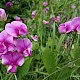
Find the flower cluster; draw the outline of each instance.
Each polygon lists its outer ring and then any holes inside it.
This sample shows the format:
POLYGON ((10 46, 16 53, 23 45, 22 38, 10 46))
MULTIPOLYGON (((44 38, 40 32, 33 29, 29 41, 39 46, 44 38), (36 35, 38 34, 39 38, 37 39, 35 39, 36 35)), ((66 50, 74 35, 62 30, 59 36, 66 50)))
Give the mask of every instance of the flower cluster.
POLYGON ((59 33, 65 34, 71 32, 75 31, 76 32, 79 34, 80 34, 80 17, 76 17, 74 18, 70 21, 60 24, 58 28, 59 33))
POLYGON ((10 72, 15 73, 17 68, 17 66, 22 66, 24 62, 24 57, 31 56, 32 56, 32 45, 31 41, 27 38, 21 38, 21 37, 26 35, 27 33, 28 35, 28 31, 27 26, 23 23, 19 21, 12 21, 11 23, 7 23, 5 26, 5 30, 3 30, 0 34, 0 59, 2 60, 2 64, 4 65, 8 65, 7 73, 8 72, 10 72))

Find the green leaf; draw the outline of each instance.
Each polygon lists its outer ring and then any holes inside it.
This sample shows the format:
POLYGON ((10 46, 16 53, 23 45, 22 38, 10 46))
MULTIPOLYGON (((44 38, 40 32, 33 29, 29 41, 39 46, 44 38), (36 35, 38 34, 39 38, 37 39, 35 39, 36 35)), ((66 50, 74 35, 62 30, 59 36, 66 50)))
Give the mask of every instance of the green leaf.
POLYGON ((56 64, 57 66, 56 59, 56 55, 54 54, 57 54, 53 52, 51 48, 52 48, 52 44, 50 43, 53 41, 49 41, 52 39, 49 38, 46 46, 43 50, 42 55, 43 62, 46 69, 49 74, 55 71, 56 69, 56 64))
POLYGON ((33 44, 33 46, 32 50, 40 49, 39 48, 39 44, 40 43, 36 42, 31 43, 33 44))
POLYGON ((25 61, 23 65, 24 66, 18 67, 17 71, 18 69, 17 74, 17 76, 19 80, 21 80, 22 77, 26 75, 29 70, 30 64, 32 60, 31 56, 30 58, 29 56, 25 61))
MULTIPOLYGON (((75 45, 73 50, 71 51, 71 55, 72 55, 74 59, 76 59, 80 58, 80 46, 76 45, 75 45)), ((74 63, 79 66, 80 66, 80 60, 79 60, 74 63)))
POLYGON ((66 68, 62 69, 59 73, 58 71, 59 75, 58 73, 57 78, 56 80, 67 80, 67 78, 69 78, 74 68, 64 67, 66 68))
POLYGON ((62 34, 59 39, 59 43, 58 41, 56 49, 59 53, 61 46, 61 45, 64 40, 66 36, 65 34, 62 34))
POLYGON ((56 67, 56 63, 55 56, 50 50, 49 47, 46 47, 42 54, 43 56, 43 62, 45 66, 48 73, 53 73, 51 72, 55 71, 56 67))

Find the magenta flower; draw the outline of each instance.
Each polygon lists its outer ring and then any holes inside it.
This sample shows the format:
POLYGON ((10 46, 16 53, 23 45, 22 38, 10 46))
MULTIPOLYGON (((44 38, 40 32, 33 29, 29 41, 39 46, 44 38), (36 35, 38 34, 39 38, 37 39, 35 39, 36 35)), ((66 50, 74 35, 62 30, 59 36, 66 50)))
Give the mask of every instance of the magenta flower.
POLYGON ((7 2, 6 5, 6 10, 9 10, 12 5, 13 5, 12 2, 7 2))
POLYGON ((46 24, 44 25, 49 24, 49 22, 45 20, 43 20, 43 24, 46 24))
POLYGON ((6 54, 2 55, 2 64, 4 65, 8 65, 9 66, 7 70, 7 72, 15 73, 16 71, 16 67, 18 66, 22 66, 24 62, 24 58, 23 55, 17 52, 9 52, 11 51, 7 52, 6 54))
POLYGON ((32 17, 33 19, 36 13, 36 10, 32 12, 32 17))
POLYGON ((1 56, 7 52, 8 51, 13 51, 14 50, 13 37, 8 34, 7 33, 4 29, 0 34, 0 59, 1 57, 1 56))
POLYGON ((19 21, 12 21, 11 23, 7 23, 5 26, 5 30, 6 30, 8 34, 14 37, 23 36, 27 34, 28 34, 28 30, 26 25, 23 23, 19 21))
POLYGON ((60 16, 58 16, 55 18, 55 22, 60 22, 60 16))
POLYGON ((49 7, 45 7, 47 8, 44 8, 44 13, 46 13, 47 14, 49 10, 49 7))
POLYGON ((47 6, 48 5, 47 2, 43 2, 42 4, 43 6, 47 6))
POLYGON ((15 40, 15 48, 18 52, 23 54, 25 57, 33 55, 32 54, 32 44, 30 40, 26 38, 22 39, 19 39, 15 40))
POLYGON ((16 16, 14 17, 15 21, 21 21, 20 18, 21 17, 16 16))
POLYGON ((34 41, 38 41, 38 36, 36 34, 35 36, 31 35, 30 34, 31 37, 34 41))
POLYGON ((70 21, 63 23, 59 25, 58 29, 59 33, 66 34, 64 33, 68 33, 72 31, 72 22, 70 21))
POLYGON ((4 20, 5 22, 7 19, 6 14, 4 9, 0 8, 0 21, 4 20))
POLYGON ((80 17, 75 17, 74 19, 73 17, 72 23, 73 27, 73 31, 77 31, 80 35, 80 17))

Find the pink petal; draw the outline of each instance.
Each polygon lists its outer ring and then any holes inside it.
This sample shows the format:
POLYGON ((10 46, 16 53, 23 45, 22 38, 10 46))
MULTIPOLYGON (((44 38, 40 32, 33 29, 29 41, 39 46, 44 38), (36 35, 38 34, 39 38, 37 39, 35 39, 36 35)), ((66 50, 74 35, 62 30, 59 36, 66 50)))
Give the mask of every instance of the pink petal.
POLYGON ((14 50, 13 37, 8 34, 7 33, 4 29, 0 34, 0 40, 3 44, 4 43, 5 46, 7 47, 8 51, 14 50))
POLYGON ((2 55, 2 64, 5 65, 9 65, 22 66, 24 62, 24 58, 23 55, 17 52, 7 52, 6 54, 2 55))
POLYGON ((76 29, 78 34, 80 34, 80 26, 78 26, 77 29, 76 29))
POLYGON ((2 20, 6 21, 7 19, 6 14, 4 9, 0 8, 0 20, 2 20))
POLYGON ((22 66, 24 62, 24 58, 22 54, 17 52, 13 52, 13 64, 17 66, 22 66))
POLYGON ((15 42, 15 47, 18 52, 22 53, 23 52, 25 48, 24 44, 23 39, 16 39, 15 42))
POLYGON ((7 48, 4 44, 0 42, 0 53, 1 55, 6 53, 7 52, 7 48))
POLYGON ((73 28, 72 29, 73 25, 72 27, 72 21, 67 21, 69 22, 65 22, 66 29, 66 33, 67 33, 71 32, 73 28))
POLYGON ((30 34, 31 37, 34 41, 38 41, 38 36, 36 34, 35 36, 31 35, 30 34))
POLYGON ((60 16, 58 16, 55 18, 55 22, 60 22, 60 16))
POLYGON ((13 26, 9 23, 8 22, 5 26, 5 30, 6 30, 8 34, 14 37, 17 37, 19 34, 18 28, 15 26, 13 26))
POLYGON ((9 65, 8 70, 7 68, 7 72, 15 73, 16 71, 16 66, 14 65, 9 65))
POLYGON ((5 39, 6 39, 8 35, 6 31, 4 29, 0 34, 0 41, 5 41, 5 39))
POLYGON ((72 23, 73 27, 73 31, 76 31, 77 27, 80 26, 80 17, 75 17, 74 19, 73 17, 72 23))
POLYGON ((24 42, 25 48, 32 48, 32 44, 30 40, 26 38, 24 38, 24 42))
POLYGON ((19 21, 15 21, 11 22, 11 24, 9 23, 6 24, 5 29, 9 35, 13 36, 14 37, 18 37, 20 35, 24 35, 28 34, 27 26, 23 23, 19 21))
POLYGON ((45 20, 43 20, 43 24, 49 24, 49 22, 45 20))
POLYGON ((12 62, 12 58, 13 60, 12 56, 12 52, 7 52, 6 54, 2 55, 2 64, 5 65, 10 65, 12 62))
POLYGON ((66 28, 64 23, 63 23, 59 25, 58 29, 59 33, 63 33, 62 34, 66 33, 66 28))
POLYGON ((24 35, 28 34, 28 31, 26 25, 24 25, 24 24, 20 26, 19 33, 20 35, 24 35))
POLYGON ((73 25, 72 27, 72 22, 70 21, 63 23, 59 25, 58 29, 59 33, 63 33, 62 34, 71 32, 73 28, 72 29, 73 25))
POLYGON ((20 17, 16 16, 13 18, 17 21, 20 21, 20 17))
POLYGON ((32 49, 31 48, 27 48, 23 53, 25 54, 23 54, 25 57, 32 56, 32 49))
POLYGON ((47 2, 43 2, 42 4, 43 6, 47 6, 48 5, 47 2))

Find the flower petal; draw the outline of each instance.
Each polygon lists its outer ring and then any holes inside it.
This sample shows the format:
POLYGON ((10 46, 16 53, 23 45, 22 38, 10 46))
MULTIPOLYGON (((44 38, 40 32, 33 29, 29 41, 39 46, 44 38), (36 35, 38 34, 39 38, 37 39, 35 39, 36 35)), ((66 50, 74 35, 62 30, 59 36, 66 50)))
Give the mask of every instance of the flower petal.
POLYGON ((10 65, 11 64, 13 59, 12 56, 12 52, 7 52, 6 54, 2 55, 2 64, 5 65, 10 65))
POLYGON ((20 27, 19 31, 19 35, 24 35, 28 34, 28 32, 27 28, 25 24, 22 24, 20 27))
POLYGON ((7 72, 15 73, 16 71, 16 66, 14 65, 9 65, 8 70, 7 68, 7 72))
POLYGON ((22 66, 24 62, 24 58, 22 54, 17 52, 13 52, 13 64, 17 66, 22 66))
POLYGON ((23 54, 25 57, 32 56, 32 49, 31 48, 27 48, 23 53, 25 54, 23 54))
POLYGON ((38 36, 36 34, 35 36, 31 35, 30 34, 31 37, 34 41, 38 41, 38 36))
POLYGON ((24 38, 24 42, 25 48, 32 48, 32 44, 30 40, 26 38, 24 38))
POLYGON ((8 22, 5 26, 5 30, 6 30, 8 34, 14 37, 17 37, 19 33, 18 28, 17 27, 12 25, 9 23, 8 22))
POLYGON ((16 39, 15 42, 15 48, 18 52, 22 53, 23 52, 25 48, 24 44, 23 39, 16 39))
POLYGON ((80 17, 75 17, 74 19, 73 17, 72 23, 73 27, 73 31, 76 31, 77 27, 80 26, 80 17))
POLYGON ((62 34, 66 33, 66 28, 64 23, 63 23, 59 25, 58 29, 59 33, 63 33, 62 34))

